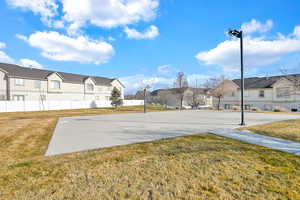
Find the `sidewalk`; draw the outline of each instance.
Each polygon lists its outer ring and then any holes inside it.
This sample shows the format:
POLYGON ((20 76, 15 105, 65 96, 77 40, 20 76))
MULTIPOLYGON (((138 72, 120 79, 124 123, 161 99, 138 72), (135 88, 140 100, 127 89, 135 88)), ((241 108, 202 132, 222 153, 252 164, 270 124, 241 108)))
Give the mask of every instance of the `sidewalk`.
POLYGON ((242 141, 249 143, 258 145, 285 152, 291 153, 296 155, 300 155, 300 143, 294 142, 287 140, 262 135, 258 134, 248 131, 242 131, 234 129, 214 129, 210 131, 209 132, 216 135, 234 139, 242 141))

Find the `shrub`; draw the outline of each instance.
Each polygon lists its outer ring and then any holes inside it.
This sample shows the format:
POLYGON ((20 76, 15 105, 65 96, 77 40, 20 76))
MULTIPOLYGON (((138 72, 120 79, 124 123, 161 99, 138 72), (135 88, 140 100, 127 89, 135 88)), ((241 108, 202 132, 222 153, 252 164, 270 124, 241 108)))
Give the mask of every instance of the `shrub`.
POLYGON ((253 107, 252 106, 251 111, 260 111, 262 110, 257 107, 253 107))
POLYGON ((238 106, 232 106, 232 110, 239 111, 240 109, 240 107, 238 106))

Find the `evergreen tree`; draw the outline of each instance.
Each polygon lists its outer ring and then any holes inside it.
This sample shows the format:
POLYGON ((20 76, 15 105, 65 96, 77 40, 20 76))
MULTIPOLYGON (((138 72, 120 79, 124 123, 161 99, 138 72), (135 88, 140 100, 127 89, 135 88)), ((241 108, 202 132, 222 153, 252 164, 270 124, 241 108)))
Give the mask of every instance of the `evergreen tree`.
POLYGON ((121 92, 115 87, 114 87, 111 93, 111 97, 110 98, 112 107, 113 106, 115 106, 115 108, 116 110, 118 106, 123 105, 123 99, 121 97, 121 92))

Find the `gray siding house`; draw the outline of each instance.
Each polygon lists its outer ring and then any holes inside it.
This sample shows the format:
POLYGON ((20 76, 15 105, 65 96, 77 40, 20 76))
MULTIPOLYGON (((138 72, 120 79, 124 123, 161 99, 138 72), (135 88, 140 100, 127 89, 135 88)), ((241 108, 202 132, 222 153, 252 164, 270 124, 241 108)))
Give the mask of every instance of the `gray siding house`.
POLYGON ((113 88, 115 87, 121 91, 123 98, 124 90, 124 85, 117 79, 103 78, 105 77, 90 76, 61 72, 23 67, 17 65, 2 63, 0 63, 0 100, 29 101, 58 100, 109 100, 113 88))

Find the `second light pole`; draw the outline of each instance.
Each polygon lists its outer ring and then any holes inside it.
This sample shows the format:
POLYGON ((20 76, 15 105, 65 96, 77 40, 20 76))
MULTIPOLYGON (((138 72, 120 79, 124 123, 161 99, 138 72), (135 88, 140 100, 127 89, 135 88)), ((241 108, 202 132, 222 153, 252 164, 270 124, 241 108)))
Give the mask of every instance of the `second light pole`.
POLYGON ((231 28, 228 32, 229 35, 232 36, 236 37, 240 39, 240 45, 241 67, 241 121, 240 125, 243 126, 245 125, 244 116, 244 77, 243 60, 243 33, 241 29, 240 31, 233 29, 235 30, 231 30, 231 28))

